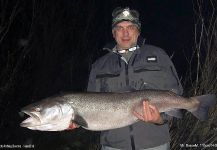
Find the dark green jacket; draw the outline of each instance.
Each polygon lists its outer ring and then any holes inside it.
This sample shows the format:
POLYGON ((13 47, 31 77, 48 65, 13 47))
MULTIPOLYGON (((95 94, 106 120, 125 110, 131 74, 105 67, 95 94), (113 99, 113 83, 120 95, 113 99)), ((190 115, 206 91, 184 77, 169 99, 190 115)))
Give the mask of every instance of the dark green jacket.
MULTIPOLYGON (((88 87, 87 91, 104 92, 113 92, 122 91, 128 87, 136 90, 149 89, 155 89, 170 90, 181 95, 183 91, 182 86, 180 82, 175 68, 172 62, 166 53, 160 48, 150 45, 140 44, 138 49, 134 51, 134 52, 130 58, 129 62, 124 61, 121 55, 115 52, 110 51, 109 53, 104 56, 100 58, 92 65, 92 69, 90 73, 88 87)), ((170 138, 168 124, 161 125, 157 125, 149 123, 145 123, 141 121, 127 127, 106 131, 101 132, 101 144, 115 148, 130 150, 134 147, 137 149, 155 147, 163 144, 169 142, 170 138)))

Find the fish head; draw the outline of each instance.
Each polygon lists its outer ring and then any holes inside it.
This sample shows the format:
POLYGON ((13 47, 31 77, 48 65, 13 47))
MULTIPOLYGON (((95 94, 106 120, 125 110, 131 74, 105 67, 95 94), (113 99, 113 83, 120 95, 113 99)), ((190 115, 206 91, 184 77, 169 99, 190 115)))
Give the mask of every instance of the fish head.
POLYGON ((67 103, 62 102, 45 100, 46 101, 43 101, 26 106, 27 107, 22 108, 21 112, 22 112, 29 116, 29 117, 22 122, 21 122, 20 126, 28 128, 33 130, 50 131, 59 131, 67 129, 70 125, 72 118, 73 120, 74 113, 74 109, 67 103))

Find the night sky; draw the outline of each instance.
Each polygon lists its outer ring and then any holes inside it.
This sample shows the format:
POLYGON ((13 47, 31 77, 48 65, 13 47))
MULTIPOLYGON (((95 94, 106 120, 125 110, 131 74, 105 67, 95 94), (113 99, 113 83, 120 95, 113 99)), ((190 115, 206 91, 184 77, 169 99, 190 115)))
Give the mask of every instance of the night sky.
POLYGON ((1 16, 1 26, 3 30, 0 34, 1 39, 0 46, 1 90, 2 97, 0 102, 1 114, 1 138, 4 137, 3 142, 8 143, 12 142, 21 143, 31 136, 42 137, 37 133, 24 129, 20 129, 19 123, 22 119, 18 113, 21 107, 45 97, 64 91, 85 91, 87 84, 88 76, 92 63, 98 58, 106 53, 102 48, 113 40, 111 32, 111 14, 113 9, 117 7, 129 7, 139 11, 142 25, 141 36, 146 39, 146 43, 158 46, 165 50, 169 56, 173 55, 173 61, 178 71, 179 77, 183 77, 188 69, 188 64, 185 57, 190 58, 194 44, 194 25, 196 21, 193 9, 194 5, 192 0, 92 0, 86 1, 82 0, 40 1, 25 1, 13 0, 11 1, 5 1, 0 4, 1 16), (9 132, 14 138, 8 135, 9 132), (24 135, 20 137, 24 132, 24 135))

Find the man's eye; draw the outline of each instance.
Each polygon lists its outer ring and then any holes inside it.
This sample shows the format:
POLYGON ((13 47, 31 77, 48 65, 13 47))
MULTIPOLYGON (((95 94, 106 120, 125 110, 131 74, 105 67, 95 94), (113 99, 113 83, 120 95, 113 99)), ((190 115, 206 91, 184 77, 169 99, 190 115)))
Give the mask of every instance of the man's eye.
POLYGON ((116 30, 119 31, 123 30, 123 27, 118 26, 117 25, 116 30))
POLYGON ((135 28, 135 26, 133 25, 126 27, 130 30, 134 30, 135 28))

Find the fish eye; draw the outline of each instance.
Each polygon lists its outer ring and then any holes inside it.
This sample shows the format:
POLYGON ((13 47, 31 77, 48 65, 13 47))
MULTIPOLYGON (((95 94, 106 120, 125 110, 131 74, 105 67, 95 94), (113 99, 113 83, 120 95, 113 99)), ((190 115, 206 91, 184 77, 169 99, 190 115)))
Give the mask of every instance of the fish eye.
POLYGON ((40 107, 36 107, 35 110, 37 112, 39 112, 41 110, 40 107))

